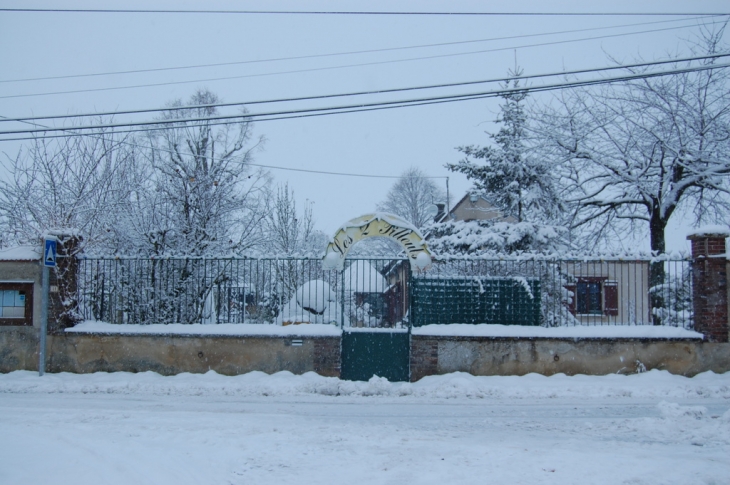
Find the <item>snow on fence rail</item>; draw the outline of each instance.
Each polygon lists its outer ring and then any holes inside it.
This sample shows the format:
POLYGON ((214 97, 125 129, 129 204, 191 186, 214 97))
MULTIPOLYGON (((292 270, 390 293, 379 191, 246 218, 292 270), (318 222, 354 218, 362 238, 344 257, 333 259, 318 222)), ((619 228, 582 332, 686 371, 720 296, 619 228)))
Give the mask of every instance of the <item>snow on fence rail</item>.
POLYGON ((691 329, 693 325, 691 305, 691 268, 689 260, 656 258, 650 260, 521 258, 484 258, 436 260, 429 272, 412 273, 407 259, 347 259, 344 271, 323 270, 319 258, 174 258, 156 259, 88 257, 79 261, 78 296, 80 315, 83 319, 122 324, 185 323, 247 323, 284 325, 306 323, 321 323, 355 327, 402 327, 410 324, 417 326, 433 323, 485 323, 554 326, 581 325, 666 325, 691 329))

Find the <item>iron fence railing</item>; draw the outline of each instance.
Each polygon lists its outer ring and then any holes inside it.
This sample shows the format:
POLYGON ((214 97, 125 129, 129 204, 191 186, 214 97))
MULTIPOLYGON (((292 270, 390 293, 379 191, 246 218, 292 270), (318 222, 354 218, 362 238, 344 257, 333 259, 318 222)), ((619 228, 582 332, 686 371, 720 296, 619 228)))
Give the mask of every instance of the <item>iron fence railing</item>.
POLYGON ((478 323, 486 317, 493 323, 518 323, 524 325, 558 326, 575 325, 664 325, 692 328, 693 322, 691 295, 691 261, 681 259, 665 260, 577 259, 565 260, 540 258, 510 259, 461 259, 436 261, 429 272, 414 277, 413 288, 419 288, 419 278, 428 281, 430 286, 440 289, 442 295, 449 295, 441 305, 447 309, 441 317, 444 322, 435 322, 427 315, 419 316, 417 308, 422 304, 414 294, 413 306, 414 324, 429 323, 457 323, 456 320, 468 320, 461 323, 478 323), (456 290, 457 286, 470 287, 472 291, 456 290))
POLYGON ((433 323, 492 323, 553 326, 578 325, 642 325, 657 324, 692 328, 691 267, 689 260, 562 260, 533 258, 436 260, 429 271, 412 274, 407 259, 347 259, 344 271, 323 270, 319 259, 295 258, 233 258, 227 259, 189 258, 142 259, 136 258, 87 258, 79 261, 78 300, 82 318, 120 324, 185 323, 242 323, 275 324, 329 323, 347 327, 400 327, 433 323))
POLYGON ((149 324, 156 323, 243 323, 272 324, 329 323, 345 326, 400 326, 407 314, 404 297, 407 282, 394 280, 409 276, 401 270, 408 267, 406 261, 384 259, 350 260, 343 272, 322 270, 320 259, 228 259, 182 258, 148 259, 120 258, 89 258, 79 261, 78 295, 79 309, 83 318, 109 322, 149 324), (387 276, 391 268, 397 268, 390 280, 387 276))

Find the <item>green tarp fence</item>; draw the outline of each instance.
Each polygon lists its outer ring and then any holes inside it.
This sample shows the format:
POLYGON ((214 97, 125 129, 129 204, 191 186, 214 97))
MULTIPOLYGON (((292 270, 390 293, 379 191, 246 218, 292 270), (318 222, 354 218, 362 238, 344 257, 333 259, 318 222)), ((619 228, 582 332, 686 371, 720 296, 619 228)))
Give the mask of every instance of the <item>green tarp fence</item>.
POLYGON ((414 327, 430 324, 451 324, 460 323, 473 324, 540 325, 540 281, 536 278, 510 277, 488 278, 425 278, 413 277, 411 284, 411 322, 414 327))

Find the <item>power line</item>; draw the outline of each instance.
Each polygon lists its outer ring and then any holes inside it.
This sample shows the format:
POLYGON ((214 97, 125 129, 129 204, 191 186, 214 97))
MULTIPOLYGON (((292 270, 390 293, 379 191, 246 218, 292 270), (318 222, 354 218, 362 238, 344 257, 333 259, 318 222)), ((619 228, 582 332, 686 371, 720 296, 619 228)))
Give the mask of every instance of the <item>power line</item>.
MULTIPOLYGON (((184 81, 178 81, 111 87, 24 94, 0 96, 0 99, 7 99, 40 96, 60 95, 133 89, 197 83, 271 76, 285 74, 292 74, 323 71, 357 67, 362 67, 432 59, 453 57, 528 48, 595 40, 666 31, 694 27, 692 24, 687 26, 671 27, 634 32, 587 37, 579 39, 572 39, 498 48, 488 49, 458 53, 445 54, 381 61, 324 67, 243 75, 201 79, 184 81)), ((712 22, 709 24, 715 24, 721 22, 712 22)))
POLYGON ((369 95, 388 94, 392 93, 465 86, 517 80, 528 80, 559 76, 567 76, 616 70, 634 69, 661 65, 723 58, 730 57, 730 52, 711 55, 696 56, 605 67, 546 73, 505 77, 482 80, 407 87, 322 95, 251 101, 180 106, 160 108, 89 113, 65 115, 36 116, 32 117, 12 118, 5 117, 0 122, 17 122, 35 120, 67 119, 87 117, 112 116, 164 112, 171 112, 185 110, 215 108, 277 103, 305 101, 369 95))
MULTIPOLYGON (((708 65, 695 68, 688 68, 662 72, 637 75, 628 75, 617 78, 574 82, 551 85, 513 89, 505 89, 467 98, 458 96, 453 99, 442 99, 398 106, 377 106, 372 108, 344 110, 332 113, 323 112, 313 113, 306 113, 285 117, 260 118, 256 121, 265 121, 281 119, 287 119, 353 112, 370 111, 374 110, 449 102, 492 97, 516 91, 529 91, 533 92, 546 91, 571 87, 601 84, 623 80, 627 80, 656 77, 685 72, 693 72, 730 67, 730 63, 723 65, 708 65)), ((257 167, 317 174, 374 178, 387 178, 392 179, 401 178, 401 176, 395 176, 360 174, 312 170, 251 163, 249 165, 257 167)), ((73 136, 101 136, 105 133, 89 134, 75 132, 73 136)), ((149 148, 123 140, 125 144, 142 148, 149 148)), ((70 134, 42 137, 47 138, 66 137, 70 134)), ((140 131, 156 131, 153 129, 146 129, 142 130, 130 130, 127 132, 140 131)), ((442 176, 424 177, 427 178, 449 178, 442 176)), ((172 153, 172 151, 157 148, 162 151, 172 153)), ((38 126, 43 126, 25 121, 23 122, 38 126)), ((228 122, 218 124, 232 124, 228 122)), ((124 133, 118 131, 114 134, 124 133)), ((9 142, 12 139, 4 139, 9 142)))
MULTIPOLYGON (((688 68, 649 74, 631 75, 606 79, 570 82, 536 87, 530 87, 502 90, 466 95, 456 95, 414 100, 386 102, 355 105, 296 110, 281 112, 253 114, 245 116, 217 117, 218 120, 205 119, 191 120, 178 120, 178 123, 184 123, 184 126, 170 126, 148 127, 158 122, 129 123, 128 127, 147 126, 147 128, 120 130, 115 130, 114 133, 134 133, 160 131, 169 129, 235 125, 243 121, 272 121, 361 112, 436 104, 490 98, 513 92, 538 92, 577 87, 582 87, 616 82, 649 78, 682 73, 693 72, 730 67, 730 64, 706 66, 698 68, 688 68), (202 124, 191 124, 191 122, 205 122, 202 124)), ((62 138, 68 136, 90 136, 94 134, 76 132, 77 128, 62 128, 49 130, 23 130, 16 133, 24 133, 54 131, 66 131, 65 135, 44 135, 43 138, 62 138)), ((104 129, 115 128, 114 126, 95 125, 81 129, 104 129)), ((0 139, 2 141, 33 140, 30 138, 10 138, 0 139)))
MULTIPOLYGON (((92 125, 84 127, 1 131, 0 135, 17 134, 29 134, 52 131, 64 131, 66 135, 46 136, 42 138, 100 135, 105 133, 79 133, 79 130, 91 130, 142 127, 147 128, 115 131, 115 133, 128 133, 156 131, 179 128, 180 126, 163 126, 172 123, 185 123, 184 128, 228 125, 240 123, 242 121, 268 121, 379 110, 489 98, 517 92, 538 92, 577 87, 581 87, 657 77, 725 68, 730 67, 730 63, 681 68, 653 73, 629 74, 618 77, 557 83, 533 87, 523 87, 468 94, 444 96, 395 101, 360 104, 253 114, 192 119, 165 120, 161 121, 92 125), (189 124, 203 121, 205 124, 189 124)), ((5 138, 0 141, 33 140, 32 136, 24 138, 5 138)))
POLYGON ((193 65, 131 70, 81 74, 64 75, 43 77, 0 80, 1 83, 23 82, 105 76, 181 70, 239 65, 319 58, 395 51, 468 44, 536 37, 593 31, 632 27, 713 18, 713 16, 700 16, 700 17, 666 20, 599 27, 509 36, 490 38, 416 45, 342 52, 318 54, 240 61, 193 65))
MULTIPOLYGON (((368 178, 379 178, 392 179, 409 178, 409 177, 390 175, 383 175, 361 174, 325 171, 302 169, 286 167, 249 163, 249 165, 264 168, 308 173, 341 176, 346 176, 368 178)), ((416 178, 434 179, 447 179, 447 176, 424 176, 416 178)), ((417 177, 410 177, 415 178, 417 177)))
MULTIPOLYGON (((367 178, 381 178, 390 179, 409 178, 404 176, 388 175, 358 174, 354 173, 338 172, 327 171, 306 169, 260 164, 248 162, 247 165, 255 167, 270 169, 317 174, 340 176, 345 176, 367 178)), ((126 141, 121 139, 118 143, 133 147, 145 149, 149 149, 150 147, 126 141)), ((435 179, 448 179, 448 176, 420 176, 416 178, 435 179)), ((172 150, 156 147, 153 149, 155 150, 175 155, 178 154, 172 150)), ((46 128, 46 126, 26 121, 22 121, 25 123, 46 128)), ((208 157, 213 161, 222 161, 222 159, 214 157, 208 157)), ((89 135, 89 136, 101 138, 101 135, 89 135)), ((8 119, 7 117, 0 115, 0 118, 8 119)), ((87 136, 80 133, 79 136, 87 136)))
POLYGON ((102 14, 106 13, 117 14, 123 13, 130 14, 220 14, 259 15, 305 15, 360 16, 494 16, 498 17, 509 16, 565 16, 572 17, 595 16, 601 17, 616 16, 686 16, 709 15, 726 15, 730 12, 574 12, 474 12, 430 11, 318 11, 266 10, 207 10, 147 9, 63 9, 41 8, 0 8, 0 12, 31 13, 87 13, 102 14))

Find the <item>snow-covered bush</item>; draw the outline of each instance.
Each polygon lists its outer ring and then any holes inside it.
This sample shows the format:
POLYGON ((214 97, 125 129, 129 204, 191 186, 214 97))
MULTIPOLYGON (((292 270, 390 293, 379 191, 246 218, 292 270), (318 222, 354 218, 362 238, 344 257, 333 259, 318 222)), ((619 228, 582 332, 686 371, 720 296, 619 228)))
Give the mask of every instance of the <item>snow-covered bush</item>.
POLYGON ((281 325, 313 323, 339 324, 343 315, 335 293, 327 282, 320 280, 311 280, 299 287, 287 305, 285 305, 276 320, 276 324, 281 325))
POLYGON ((527 222, 510 223, 506 222, 495 222, 488 220, 450 221, 442 223, 433 223, 428 229, 427 242, 432 253, 437 256, 468 255, 476 256, 493 255, 521 252, 556 253, 566 251, 569 246, 566 240, 567 230, 563 227, 527 222))
POLYGON ((652 308, 652 314, 662 325, 685 328, 689 329, 693 328, 692 285, 691 269, 687 267, 679 275, 666 275, 664 283, 652 287, 648 290, 653 299, 660 299, 665 305, 652 308))

